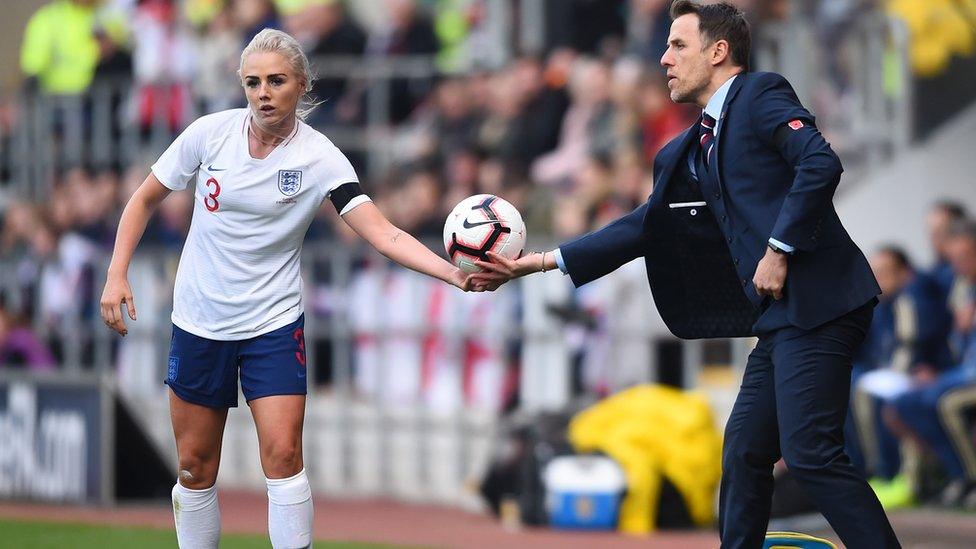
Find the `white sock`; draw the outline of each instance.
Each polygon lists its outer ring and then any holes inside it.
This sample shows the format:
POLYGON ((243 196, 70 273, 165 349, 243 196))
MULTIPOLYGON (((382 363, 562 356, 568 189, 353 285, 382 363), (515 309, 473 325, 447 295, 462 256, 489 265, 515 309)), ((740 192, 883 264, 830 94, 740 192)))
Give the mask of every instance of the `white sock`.
POLYGON ((217 549, 220 538, 220 515, 215 485, 203 490, 195 490, 187 488, 177 482, 172 491, 173 508, 177 534, 178 544, 181 549, 217 549))
POLYGON ((304 468, 298 474, 284 479, 266 479, 269 499, 268 520, 270 540, 274 549, 298 549, 312 546, 313 505, 310 486, 304 468))

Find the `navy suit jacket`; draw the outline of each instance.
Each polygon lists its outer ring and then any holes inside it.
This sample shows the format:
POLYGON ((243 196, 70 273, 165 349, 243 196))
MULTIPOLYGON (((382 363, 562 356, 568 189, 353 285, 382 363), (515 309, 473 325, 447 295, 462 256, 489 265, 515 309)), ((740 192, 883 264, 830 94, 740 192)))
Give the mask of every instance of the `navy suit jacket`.
POLYGON ((685 338, 753 336, 758 330, 756 322, 770 307, 777 307, 787 324, 808 330, 839 317, 871 301, 880 291, 867 260, 843 227, 831 201, 843 170, 839 159, 816 128, 814 117, 802 106, 788 82, 777 73, 741 73, 731 85, 723 108, 711 177, 701 177, 699 187, 707 210, 715 219, 711 230, 727 244, 727 251, 696 254, 695 241, 677 237, 688 233, 676 225, 702 217, 676 217, 674 205, 668 203, 669 186, 688 157, 689 147, 698 146, 698 123, 664 146, 654 160, 654 189, 647 203, 609 225, 559 247, 564 264, 576 287, 593 280, 642 255, 645 259, 649 282, 659 311, 673 334, 685 338), (771 237, 796 248, 790 257, 783 299, 778 303, 758 295, 751 281, 771 237), (723 299, 700 299, 702 291, 723 299), (697 263, 688 264, 686 257, 696 257, 697 263), (679 270, 674 263, 684 261, 679 270))

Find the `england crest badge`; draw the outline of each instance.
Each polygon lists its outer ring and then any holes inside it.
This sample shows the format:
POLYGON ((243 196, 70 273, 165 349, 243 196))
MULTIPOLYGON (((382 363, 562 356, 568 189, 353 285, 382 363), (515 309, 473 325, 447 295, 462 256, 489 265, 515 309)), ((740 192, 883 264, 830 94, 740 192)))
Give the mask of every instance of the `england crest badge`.
POLYGON ((298 170, 279 170, 278 185, 280 192, 286 196, 293 196, 301 189, 302 171, 298 170))
POLYGON ((176 380, 178 375, 178 370, 180 361, 179 357, 173 356, 169 356, 167 375, 167 380, 172 382, 176 380))

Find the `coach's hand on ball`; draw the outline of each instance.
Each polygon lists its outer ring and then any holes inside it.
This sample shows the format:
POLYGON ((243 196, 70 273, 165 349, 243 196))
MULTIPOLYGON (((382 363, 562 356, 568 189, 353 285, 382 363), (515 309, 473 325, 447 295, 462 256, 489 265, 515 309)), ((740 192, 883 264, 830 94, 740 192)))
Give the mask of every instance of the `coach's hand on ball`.
POLYGON ((759 263, 753 278, 753 282, 757 292, 761 296, 766 295, 770 296, 777 300, 781 299, 784 286, 786 279, 788 267, 788 255, 776 252, 771 249, 767 249, 765 255, 759 263))
POLYGON ((124 337, 128 332, 119 304, 125 304, 130 318, 136 321, 136 310, 131 289, 126 277, 109 274, 100 301, 101 315, 106 325, 124 337))

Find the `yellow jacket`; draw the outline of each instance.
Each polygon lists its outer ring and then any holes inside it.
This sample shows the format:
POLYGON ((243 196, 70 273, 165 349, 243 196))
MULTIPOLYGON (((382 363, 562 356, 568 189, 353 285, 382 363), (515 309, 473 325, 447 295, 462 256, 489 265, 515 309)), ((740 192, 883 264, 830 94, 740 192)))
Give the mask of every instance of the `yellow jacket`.
POLYGON ((895 17, 900 17, 907 25, 910 36, 910 55, 912 67, 915 73, 921 76, 928 77, 940 74, 946 70, 953 55, 972 56, 976 47, 976 38, 970 24, 976 17, 976 0, 927 0, 923 3, 916 0, 888 0, 887 5, 888 12, 895 17))
POLYGON ((21 67, 26 75, 38 77, 43 92, 53 94, 76 94, 84 92, 91 83, 98 60, 99 49, 93 33, 94 8, 77 4, 69 0, 57 0, 38 10, 30 19, 26 28, 21 53, 21 67))
POLYGON ((666 476, 682 495, 695 523, 702 526, 712 524, 714 517, 714 498, 721 474, 721 437, 715 425, 710 407, 702 395, 656 385, 643 385, 626 390, 602 401, 576 415, 570 424, 568 438, 578 452, 600 451, 616 460, 626 472, 628 492, 621 506, 618 527, 623 532, 639 534, 651 532, 654 528, 662 476, 666 476))

